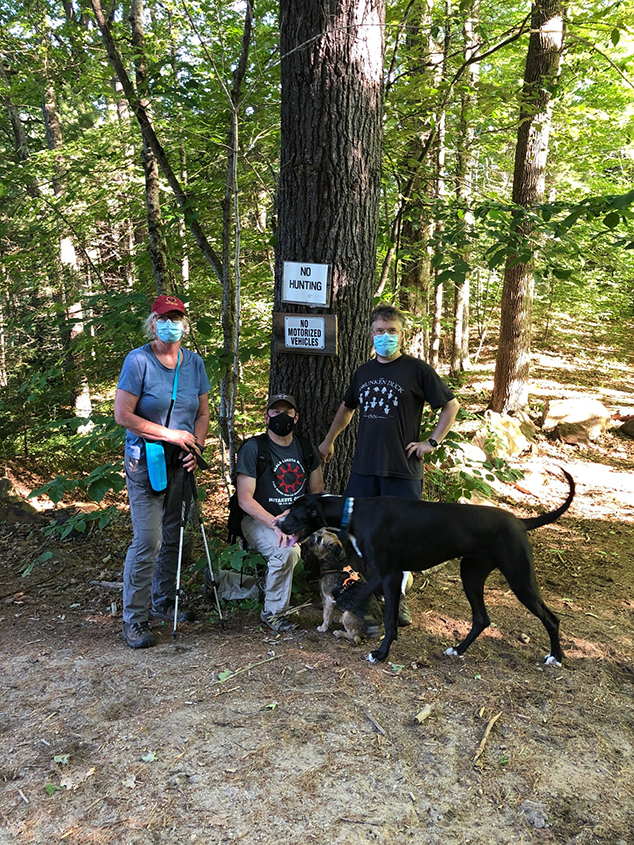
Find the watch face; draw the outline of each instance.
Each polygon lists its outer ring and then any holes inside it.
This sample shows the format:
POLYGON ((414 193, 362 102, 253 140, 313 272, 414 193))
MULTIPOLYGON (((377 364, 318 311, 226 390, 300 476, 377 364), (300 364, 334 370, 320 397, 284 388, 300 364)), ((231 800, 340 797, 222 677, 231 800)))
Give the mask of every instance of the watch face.
POLYGON ((428 443, 429 441, 430 445, 434 448, 438 447, 438 443, 435 439, 431 438, 429 438, 428 443))

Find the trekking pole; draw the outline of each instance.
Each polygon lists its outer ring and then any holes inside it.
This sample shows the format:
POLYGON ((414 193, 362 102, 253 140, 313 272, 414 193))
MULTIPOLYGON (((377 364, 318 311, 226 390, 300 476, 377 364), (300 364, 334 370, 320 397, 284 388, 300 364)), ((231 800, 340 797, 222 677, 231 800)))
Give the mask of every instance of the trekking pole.
POLYGON ((172 634, 172 640, 175 641, 177 636, 178 604, 179 604, 181 573, 185 523, 185 515, 187 502, 186 499, 186 491, 187 477, 189 474, 183 466, 183 475, 181 505, 181 514, 177 568, 175 594, 174 617, 174 624, 172 634))
POLYGON ((219 598, 218 587, 218 583, 212 565, 204 524, 201 507, 198 501, 198 493, 194 477, 192 472, 191 477, 192 496, 197 505, 198 515, 207 562, 211 585, 213 589, 214 597, 218 614, 220 628, 224 631, 224 621, 219 598))

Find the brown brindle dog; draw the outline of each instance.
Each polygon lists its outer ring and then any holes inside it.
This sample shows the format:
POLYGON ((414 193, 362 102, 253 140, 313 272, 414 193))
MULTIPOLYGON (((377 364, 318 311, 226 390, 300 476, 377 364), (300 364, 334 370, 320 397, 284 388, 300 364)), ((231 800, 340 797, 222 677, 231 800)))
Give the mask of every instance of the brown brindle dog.
POLYGON ((319 562, 320 568, 320 589, 323 605, 323 622, 316 630, 324 633, 328 631, 336 608, 341 612, 341 620, 344 630, 333 631, 335 637, 347 639, 359 645, 363 639, 378 634, 378 622, 382 616, 376 596, 372 595, 359 605, 358 598, 361 586, 367 583, 364 577, 350 565, 343 546, 335 534, 325 529, 321 529, 310 536, 304 544, 319 562))

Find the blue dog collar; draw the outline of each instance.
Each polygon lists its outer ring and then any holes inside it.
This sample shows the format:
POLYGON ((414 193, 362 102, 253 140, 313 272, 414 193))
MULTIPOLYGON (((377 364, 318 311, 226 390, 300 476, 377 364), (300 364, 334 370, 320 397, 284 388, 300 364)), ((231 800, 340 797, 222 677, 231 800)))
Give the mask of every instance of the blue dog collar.
POLYGON ((354 506, 354 498, 350 497, 345 500, 338 537, 342 541, 346 539, 348 535, 348 527, 354 506))

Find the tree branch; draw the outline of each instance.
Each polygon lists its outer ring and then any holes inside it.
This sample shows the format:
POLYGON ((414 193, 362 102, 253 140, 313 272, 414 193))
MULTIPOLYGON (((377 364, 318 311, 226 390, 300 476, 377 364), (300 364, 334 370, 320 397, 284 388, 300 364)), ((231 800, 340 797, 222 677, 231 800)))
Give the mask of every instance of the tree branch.
POLYGON ((166 152, 160 143, 145 109, 127 73, 111 32, 110 25, 103 12, 100 0, 91 0, 93 9, 110 62, 120 82, 132 110, 139 124, 143 138, 151 149, 163 174, 166 179, 183 214, 186 223, 204 257, 213 269, 219 280, 222 280, 222 262, 211 245, 197 220, 192 207, 192 198, 185 192, 169 162, 166 152))

